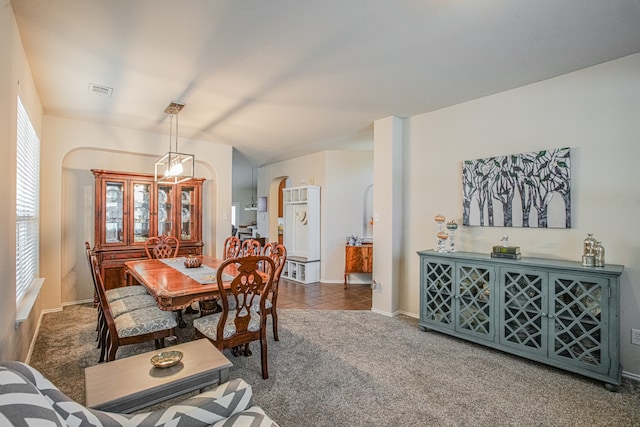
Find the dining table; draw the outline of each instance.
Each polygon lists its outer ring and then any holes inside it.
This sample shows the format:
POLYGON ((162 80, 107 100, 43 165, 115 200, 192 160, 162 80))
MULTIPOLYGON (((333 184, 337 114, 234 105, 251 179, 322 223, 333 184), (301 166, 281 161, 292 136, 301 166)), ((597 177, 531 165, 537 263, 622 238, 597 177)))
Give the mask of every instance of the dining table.
MULTIPOLYGON (((198 256, 201 261, 200 267, 190 268, 185 265, 186 257, 180 257, 160 259, 148 259, 129 261, 125 263, 125 272, 128 284, 139 284, 145 286, 150 294, 156 299, 159 308, 163 310, 180 312, 182 309, 190 307, 195 302, 215 300, 219 295, 219 291, 216 274, 218 269, 225 260, 207 256, 198 256)), ((223 278, 223 285, 229 286, 231 281, 237 272, 235 265, 231 265, 226 268, 223 278)))

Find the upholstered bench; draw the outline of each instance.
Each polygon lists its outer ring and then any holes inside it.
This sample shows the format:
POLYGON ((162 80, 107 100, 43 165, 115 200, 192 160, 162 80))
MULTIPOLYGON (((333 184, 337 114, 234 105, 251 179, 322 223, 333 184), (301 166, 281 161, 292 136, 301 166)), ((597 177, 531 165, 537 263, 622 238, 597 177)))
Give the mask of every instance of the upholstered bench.
POLYGON ((221 427, 252 426, 277 427, 276 423, 268 417, 260 407, 253 405, 252 391, 251 386, 241 379, 235 379, 221 385, 214 389, 201 393, 178 404, 157 411, 133 414, 119 414, 90 409, 72 400, 60 391, 36 370, 21 362, 0 362, 0 425, 90 426, 118 427, 131 426, 142 427, 149 426, 204 427, 208 426, 221 427))

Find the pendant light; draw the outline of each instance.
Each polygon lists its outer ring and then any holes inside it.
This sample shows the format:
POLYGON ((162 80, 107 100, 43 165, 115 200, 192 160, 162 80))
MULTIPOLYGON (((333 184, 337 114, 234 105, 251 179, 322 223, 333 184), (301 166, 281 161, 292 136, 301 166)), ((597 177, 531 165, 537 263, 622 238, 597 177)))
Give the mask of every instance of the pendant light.
POLYGON ((245 207, 245 211, 252 211, 257 210, 257 203, 254 198, 254 194, 256 193, 256 189, 254 185, 254 170, 252 167, 252 186, 251 203, 249 204, 245 207))
POLYGON ((171 102, 165 110, 170 116, 169 148, 169 152, 155 163, 155 181, 161 184, 165 184, 174 185, 188 180, 194 177, 194 168, 195 156, 191 154, 181 153, 178 150, 178 136, 179 131, 178 120, 178 114, 186 104, 176 102, 171 102), (173 124, 175 118, 175 151, 172 151, 173 133, 173 124))

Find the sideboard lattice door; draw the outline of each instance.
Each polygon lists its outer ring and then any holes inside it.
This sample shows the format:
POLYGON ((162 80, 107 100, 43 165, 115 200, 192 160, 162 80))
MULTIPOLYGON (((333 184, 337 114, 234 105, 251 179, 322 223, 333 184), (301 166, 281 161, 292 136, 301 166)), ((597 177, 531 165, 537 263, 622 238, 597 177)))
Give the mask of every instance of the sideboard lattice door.
POLYGON ((500 342, 508 346, 543 355, 547 355, 547 340, 546 335, 548 307, 547 288, 547 275, 532 271, 522 270, 501 269, 500 274, 502 310, 500 314, 500 342))
POLYGON ((493 320, 493 270, 482 266, 477 266, 470 264, 465 265, 458 265, 457 274, 458 276, 456 281, 459 285, 459 292, 457 299, 458 311, 456 329, 466 333, 470 333, 488 339, 492 339, 494 335, 493 320))
POLYGON ((609 368, 608 342, 604 331, 609 327, 604 320, 609 318, 608 308, 609 288, 606 281, 590 277, 551 275, 550 280, 553 292, 553 329, 550 334, 550 357, 569 363, 579 365, 588 365, 590 369, 602 372, 607 372, 609 368))
POLYGON ((455 294, 454 287, 454 271, 452 263, 428 261, 425 266, 424 272, 426 285, 423 291, 427 293, 424 296, 426 303, 424 307, 424 318, 431 321, 440 323, 442 326, 454 328, 453 315, 453 299, 455 294))

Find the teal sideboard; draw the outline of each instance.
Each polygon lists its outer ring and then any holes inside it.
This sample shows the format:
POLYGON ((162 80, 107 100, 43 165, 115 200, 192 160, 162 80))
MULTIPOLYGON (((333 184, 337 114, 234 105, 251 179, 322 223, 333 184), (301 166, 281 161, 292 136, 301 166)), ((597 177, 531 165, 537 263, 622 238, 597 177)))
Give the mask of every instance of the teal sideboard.
POLYGON ((493 258, 488 254, 463 252, 445 253, 426 250, 417 252, 420 257, 420 314, 418 324, 423 331, 434 330, 603 381, 609 390, 616 391, 621 382, 621 371, 619 349, 619 278, 624 268, 621 264, 602 267, 584 267, 578 262, 536 258, 513 260, 493 258))

